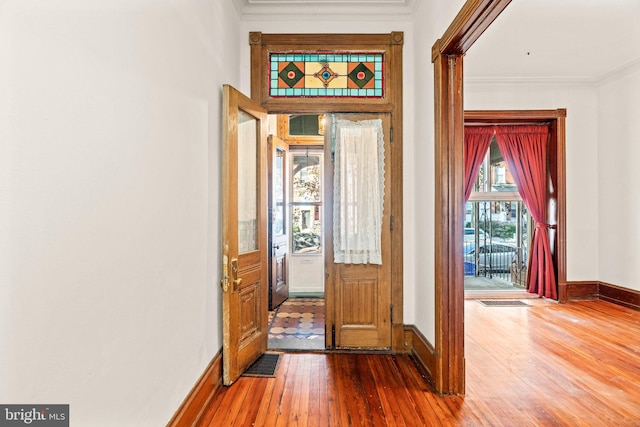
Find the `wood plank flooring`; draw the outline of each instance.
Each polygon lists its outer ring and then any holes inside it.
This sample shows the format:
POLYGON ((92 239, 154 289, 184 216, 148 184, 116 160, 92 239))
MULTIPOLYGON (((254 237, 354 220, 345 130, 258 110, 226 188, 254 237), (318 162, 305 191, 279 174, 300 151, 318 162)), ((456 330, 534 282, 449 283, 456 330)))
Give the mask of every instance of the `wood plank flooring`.
POLYGON ((205 426, 553 426, 640 426, 640 312, 602 301, 583 301, 560 305, 542 300, 526 300, 532 307, 486 307, 470 299, 465 304, 467 390, 465 396, 439 396, 433 393, 416 369, 410 357, 405 355, 327 354, 283 354, 276 378, 241 377, 233 386, 224 389, 208 406, 200 425, 205 426))

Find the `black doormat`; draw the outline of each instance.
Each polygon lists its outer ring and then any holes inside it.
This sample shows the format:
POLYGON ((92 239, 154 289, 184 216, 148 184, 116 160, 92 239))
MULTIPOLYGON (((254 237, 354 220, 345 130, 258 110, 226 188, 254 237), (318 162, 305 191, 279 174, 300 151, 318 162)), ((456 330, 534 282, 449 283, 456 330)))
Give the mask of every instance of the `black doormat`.
POLYGON ((479 302, 485 306, 494 307, 530 307, 530 305, 519 300, 480 300, 479 302))
POLYGON ((275 372, 279 361, 280 353, 263 353, 241 376, 268 377, 275 377, 275 372))

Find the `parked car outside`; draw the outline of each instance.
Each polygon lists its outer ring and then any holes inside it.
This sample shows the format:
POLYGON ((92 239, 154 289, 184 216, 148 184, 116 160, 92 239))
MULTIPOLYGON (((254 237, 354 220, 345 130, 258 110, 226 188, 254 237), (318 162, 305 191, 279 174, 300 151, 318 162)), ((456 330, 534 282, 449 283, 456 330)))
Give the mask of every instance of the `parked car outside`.
MULTIPOLYGON (((488 271, 495 272, 509 272, 512 262, 517 261, 518 248, 514 245, 503 243, 480 243, 476 254, 475 242, 465 242, 464 247, 464 263, 476 264, 475 271, 480 272, 488 271)), ((526 253, 523 253, 523 258, 526 262, 526 253)))
MULTIPOLYGON (((467 242, 475 242, 475 238, 476 230, 473 228, 465 228, 464 231, 464 241, 467 242)), ((480 240, 482 242, 486 240, 489 240, 489 237, 487 233, 482 230, 478 229, 480 240)))

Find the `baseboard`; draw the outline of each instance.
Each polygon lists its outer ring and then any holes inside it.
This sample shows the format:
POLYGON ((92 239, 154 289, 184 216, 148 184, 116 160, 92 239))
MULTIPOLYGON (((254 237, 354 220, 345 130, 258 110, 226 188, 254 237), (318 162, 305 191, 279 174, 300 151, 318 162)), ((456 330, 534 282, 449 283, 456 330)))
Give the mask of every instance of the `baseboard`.
POLYGON ((214 357, 202 375, 182 403, 172 418, 167 425, 167 427, 173 427, 196 426, 202 414, 211 400, 222 386, 222 349, 214 357))
POLYGON ((598 299, 599 291, 599 282, 593 281, 574 281, 568 282, 559 285, 559 302, 566 302, 570 300, 591 300, 598 299))
POLYGON ((434 348, 415 325, 405 325, 405 346, 408 347, 411 354, 415 360, 421 374, 431 386, 433 386, 434 378, 434 374, 436 371, 436 366, 437 360, 435 350, 434 348))
POLYGON ((640 291, 627 288, 602 282, 594 281, 574 281, 559 285, 559 302, 566 302, 572 300, 590 300, 599 299, 637 310, 640 310, 640 291))
POLYGON ((599 299, 611 302, 623 306, 637 310, 640 310, 640 292, 635 290, 630 289, 606 283, 600 282, 599 285, 599 299))
POLYGON ((308 292, 302 291, 298 292, 289 292, 289 297, 298 297, 319 298, 323 298, 324 296, 324 292, 318 292, 310 291, 308 292))

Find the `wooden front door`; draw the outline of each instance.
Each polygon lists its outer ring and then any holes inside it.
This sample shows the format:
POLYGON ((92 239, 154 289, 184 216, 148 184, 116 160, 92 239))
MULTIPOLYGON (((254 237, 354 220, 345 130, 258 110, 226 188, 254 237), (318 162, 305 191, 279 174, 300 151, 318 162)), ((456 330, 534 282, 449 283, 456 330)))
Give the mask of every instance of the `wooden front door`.
MULTIPOLYGON (((326 346, 336 348, 391 349, 391 269, 390 202, 391 198, 390 179, 391 150, 389 141, 390 133, 390 118, 388 114, 335 114, 335 121, 344 120, 359 122, 370 120, 381 119, 384 139, 384 151, 385 155, 384 166, 385 187, 384 192, 380 194, 383 206, 381 233, 382 264, 369 263, 355 264, 334 262, 334 241, 333 234, 336 227, 335 221, 327 220, 327 253, 326 264, 327 268, 326 295, 328 311, 327 316, 327 330, 326 346)), ((328 220, 334 218, 335 191, 334 186, 335 144, 339 144, 329 136, 325 143, 326 175, 328 201, 325 215, 328 220)), ((359 196, 354 195, 347 198, 353 200, 359 196)))
POLYGON ((267 349, 268 325, 267 202, 267 171, 266 110, 230 86, 225 85, 223 89, 222 203, 223 273, 222 283, 223 293, 223 385, 230 385, 267 349))
POLYGON ((273 310, 289 297, 289 286, 287 278, 288 262, 288 201, 287 197, 288 179, 288 145, 275 135, 270 135, 268 139, 270 158, 269 174, 270 178, 270 277, 269 310, 273 310))

